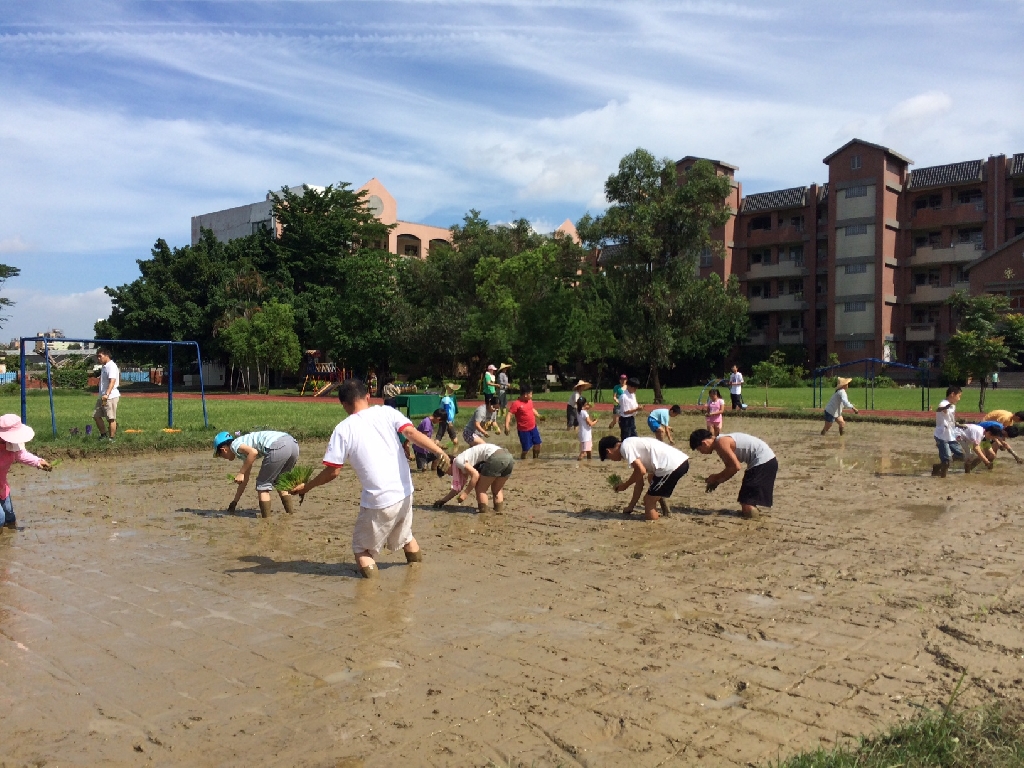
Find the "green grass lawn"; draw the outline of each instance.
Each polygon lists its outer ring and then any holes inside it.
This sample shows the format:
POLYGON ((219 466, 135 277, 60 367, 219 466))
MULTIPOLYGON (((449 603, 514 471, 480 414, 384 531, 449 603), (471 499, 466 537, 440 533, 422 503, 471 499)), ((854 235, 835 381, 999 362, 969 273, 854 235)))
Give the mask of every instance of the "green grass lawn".
MULTIPOLYGON (((920 411, 922 390, 918 389, 875 389, 874 394, 874 410, 899 410, 920 411)), ((812 389, 808 387, 772 389, 768 390, 768 406, 789 409, 812 409, 812 389)), ((997 389, 988 391, 986 397, 986 410, 1004 409, 1014 411, 1024 409, 1024 390, 997 389)), ((664 389, 664 399, 666 404, 694 405, 702 391, 701 387, 664 389)), ((765 389, 747 384, 744 388, 744 400, 752 408, 763 407, 765 402, 765 389)), ((957 411, 962 414, 977 414, 979 390, 967 389, 957 411)), ((568 392, 535 392, 534 399, 540 401, 568 402, 568 392)), ((859 409, 865 409, 865 388, 849 390, 850 401, 859 409)), ((639 404, 650 404, 654 402, 653 389, 637 389, 639 404)), ((935 387, 930 390, 932 410, 940 402, 946 389, 935 387)), ((611 390, 604 390, 601 402, 611 403, 611 390)), ((720 387, 723 396, 728 404, 729 396, 727 387, 720 387)), ((824 394, 826 402, 834 390, 826 388, 824 394)))

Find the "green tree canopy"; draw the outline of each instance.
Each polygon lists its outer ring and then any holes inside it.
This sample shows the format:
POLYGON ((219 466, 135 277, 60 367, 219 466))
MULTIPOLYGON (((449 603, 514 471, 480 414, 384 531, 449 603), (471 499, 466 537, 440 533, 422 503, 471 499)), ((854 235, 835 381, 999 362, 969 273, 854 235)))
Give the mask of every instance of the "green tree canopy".
POLYGON ((1024 315, 1010 312, 1010 302, 1006 296, 986 295, 971 297, 959 290, 948 301, 958 317, 957 330, 948 340, 943 368, 950 378, 962 380, 972 377, 980 383, 979 412, 983 412, 989 376, 1004 366, 1017 363, 1019 353, 1024 347, 1024 315))
MULTIPOLYGON (((19 268, 3 264, 0 264, 0 289, 7 280, 17 276, 21 273, 19 268)), ((4 309, 14 306, 14 302, 8 298, 0 296, 0 322, 7 319, 2 313, 4 309)))

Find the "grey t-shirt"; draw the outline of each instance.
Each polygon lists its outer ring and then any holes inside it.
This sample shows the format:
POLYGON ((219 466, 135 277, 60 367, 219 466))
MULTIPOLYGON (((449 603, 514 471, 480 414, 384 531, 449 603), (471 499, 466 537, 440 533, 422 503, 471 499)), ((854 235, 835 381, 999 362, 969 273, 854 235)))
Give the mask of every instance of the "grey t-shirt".
POLYGON ((743 433, 732 433, 719 436, 732 438, 735 442, 735 453, 740 462, 746 464, 748 469, 769 462, 776 457, 771 448, 763 441, 753 436, 743 433))

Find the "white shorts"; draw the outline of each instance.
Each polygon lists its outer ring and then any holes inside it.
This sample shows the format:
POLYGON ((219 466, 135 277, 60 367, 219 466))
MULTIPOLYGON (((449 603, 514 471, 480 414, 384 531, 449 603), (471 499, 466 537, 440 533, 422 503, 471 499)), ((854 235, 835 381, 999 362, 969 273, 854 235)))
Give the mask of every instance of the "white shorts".
POLYGON ((389 507, 378 509, 360 508, 354 528, 352 541, 353 551, 357 554, 367 550, 375 558, 385 547, 394 552, 398 551, 413 539, 412 529, 413 511, 413 498, 411 494, 401 501, 389 507))

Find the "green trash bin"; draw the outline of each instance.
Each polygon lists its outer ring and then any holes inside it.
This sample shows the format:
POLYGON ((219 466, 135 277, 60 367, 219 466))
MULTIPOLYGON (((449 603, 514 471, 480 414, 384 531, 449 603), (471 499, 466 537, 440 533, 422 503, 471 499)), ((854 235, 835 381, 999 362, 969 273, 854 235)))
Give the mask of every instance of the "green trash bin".
POLYGON ((434 394, 404 394, 395 398, 396 404, 396 408, 405 410, 406 415, 411 419, 432 415, 434 411, 440 407, 441 396, 434 394))

